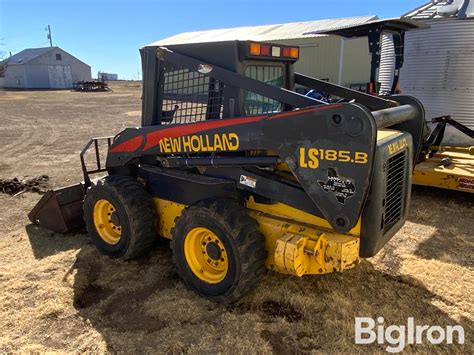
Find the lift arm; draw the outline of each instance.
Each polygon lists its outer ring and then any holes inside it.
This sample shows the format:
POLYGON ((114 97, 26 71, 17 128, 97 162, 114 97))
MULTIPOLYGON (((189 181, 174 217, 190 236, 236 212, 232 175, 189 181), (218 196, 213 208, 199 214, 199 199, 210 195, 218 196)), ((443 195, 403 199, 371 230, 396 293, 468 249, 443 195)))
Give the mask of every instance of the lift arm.
POLYGON ((302 85, 308 88, 318 90, 343 98, 350 100, 354 100, 374 110, 379 110, 399 106, 398 102, 368 94, 342 86, 318 79, 299 73, 295 73, 295 83, 302 85))

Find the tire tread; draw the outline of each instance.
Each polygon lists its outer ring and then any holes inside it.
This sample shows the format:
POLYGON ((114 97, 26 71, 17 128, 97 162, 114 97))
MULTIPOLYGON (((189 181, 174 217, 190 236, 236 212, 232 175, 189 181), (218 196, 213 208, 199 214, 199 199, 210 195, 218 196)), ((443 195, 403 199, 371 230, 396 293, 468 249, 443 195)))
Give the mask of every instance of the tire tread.
MULTIPOLYGON (((143 186, 133 177, 114 175, 110 175, 98 181, 96 185, 91 187, 88 192, 85 199, 84 208, 88 208, 88 206, 92 206, 91 200, 95 199, 95 193, 96 189, 103 189, 107 190, 118 198, 126 211, 130 228, 130 238, 128 246, 121 255, 111 255, 112 257, 124 260, 128 260, 136 258, 142 255, 150 249, 156 237, 154 226, 154 207, 150 196, 143 186)), ((87 229, 94 228, 93 221, 86 219, 86 223, 87 229)))
MULTIPOLYGON (((237 250, 241 263, 240 277, 230 289, 222 295, 210 297, 206 295, 205 296, 219 302, 227 303, 236 301, 256 287, 266 270, 265 265, 265 261, 266 255, 264 237, 258 230, 258 223, 249 216, 245 208, 234 200, 222 199, 204 201, 189 207, 178 218, 174 227, 172 230, 173 238, 170 244, 172 249, 177 247, 174 243, 177 239, 174 234, 177 229, 182 229, 187 224, 194 214, 206 213, 207 217, 226 223, 230 232, 230 236, 233 240, 237 250)), ((186 283, 186 275, 181 269, 181 265, 176 258, 176 254, 173 249, 173 262, 176 266, 179 273, 186 283)))

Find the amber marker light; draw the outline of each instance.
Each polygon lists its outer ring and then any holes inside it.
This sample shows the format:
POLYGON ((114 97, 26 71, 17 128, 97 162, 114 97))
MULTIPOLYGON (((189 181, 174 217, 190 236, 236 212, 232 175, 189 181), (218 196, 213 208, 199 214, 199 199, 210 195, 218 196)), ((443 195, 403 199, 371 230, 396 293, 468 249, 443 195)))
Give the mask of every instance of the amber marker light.
POLYGON ((299 48, 297 47, 292 47, 290 50, 290 57, 292 58, 296 58, 296 60, 299 56, 299 48))
POLYGON ((259 56, 260 54, 261 49, 261 45, 258 43, 251 43, 250 46, 250 54, 253 55, 259 56))

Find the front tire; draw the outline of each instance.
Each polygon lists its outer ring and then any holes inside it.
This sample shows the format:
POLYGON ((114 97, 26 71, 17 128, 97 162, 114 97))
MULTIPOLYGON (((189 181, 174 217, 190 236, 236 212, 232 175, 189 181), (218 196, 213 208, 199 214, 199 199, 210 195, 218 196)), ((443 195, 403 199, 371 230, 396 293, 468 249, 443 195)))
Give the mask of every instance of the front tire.
POLYGON ((223 302, 231 302, 240 298, 256 286, 265 271, 265 262, 266 254, 264 242, 264 238, 258 230, 258 223, 249 217, 244 207, 232 200, 225 200, 221 199, 192 206, 186 209, 178 219, 174 228, 171 244, 173 251, 173 259, 179 274, 187 286, 199 294, 207 298, 223 302))
POLYGON ((142 185, 135 178, 124 176, 112 175, 100 180, 88 190, 84 202, 84 216, 86 227, 92 241, 101 252, 111 257, 126 260, 132 259, 140 256, 149 250, 155 238, 154 208, 151 198, 142 185))

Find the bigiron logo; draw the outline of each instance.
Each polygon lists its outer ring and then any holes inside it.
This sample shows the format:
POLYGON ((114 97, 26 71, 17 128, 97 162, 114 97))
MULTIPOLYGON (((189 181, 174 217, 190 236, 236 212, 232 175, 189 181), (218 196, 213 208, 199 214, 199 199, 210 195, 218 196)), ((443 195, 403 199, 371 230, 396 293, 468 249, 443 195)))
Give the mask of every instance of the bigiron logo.
POLYGON ((385 326, 383 317, 377 317, 377 327, 376 322, 373 318, 367 317, 355 317, 355 343, 358 344, 388 344, 385 349, 387 352, 394 353, 401 352, 407 344, 420 344, 427 343, 436 345, 439 344, 453 344, 454 341, 460 344, 464 344, 464 328, 460 325, 449 325, 444 327, 437 325, 416 325, 413 317, 407 318, 407 324, 401 325, 391 325, 385 326))

